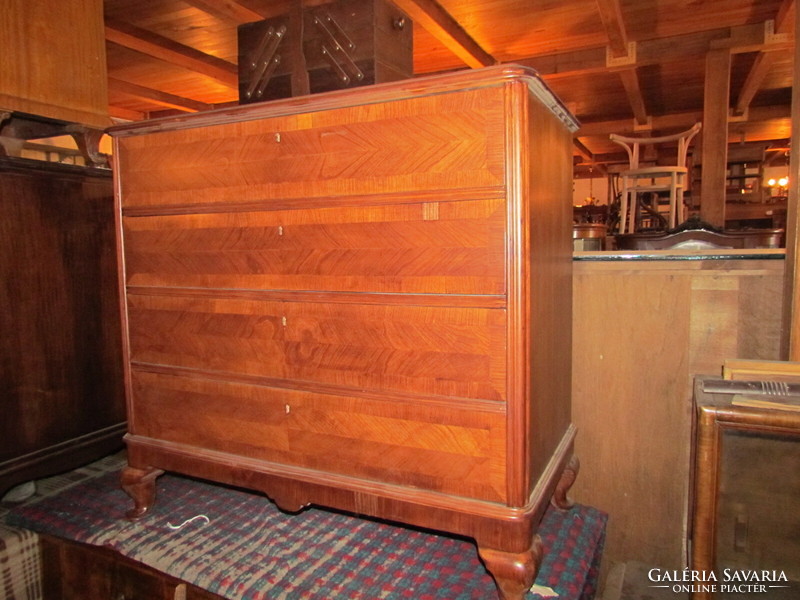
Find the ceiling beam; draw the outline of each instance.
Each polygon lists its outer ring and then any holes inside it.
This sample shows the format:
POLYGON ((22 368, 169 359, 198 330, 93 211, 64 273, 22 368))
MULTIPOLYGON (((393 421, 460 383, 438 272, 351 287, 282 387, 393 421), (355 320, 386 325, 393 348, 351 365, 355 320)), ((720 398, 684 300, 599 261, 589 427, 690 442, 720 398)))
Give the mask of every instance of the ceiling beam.
POLYGON ((776 58, 774 53, 761 52, 757 56, 740 90, 734 109, 735 114, 740 115, 744 114, 755 96, 761 87, 776 58))
MULTIPOLYGON (((630 134, 636 134, 633 119, 617 119, 605 121, 582 122, 580 128, 576 133, 577 137, 582 138, 599 136, 604 137, 611 133, 630 134)), ((703 119, 703 110, 674 113, 651 117, 652 130, 666 130, 686 128, 703 119)), ((754 123, 788 119, 791 113, 791 105, 775 105, 766 107, 752 107, 748 113, 748 122, 754 123)), ((729 121, 729 127, 734 125, 734 121, 729 121)))
POLYGON ((794 40, 788 36, 782 41, 771 39, 768 35, 767 21, 753 24, 731 27, 729 36, 712 42, 710 46, 711 49, 728 49, 732 54, 765 51, 793 50, 794 40))
MULTIPOLYGON (((636 42, 636 68, 693 59, 703 59, 711 46, 728 47, 733 54, 758 51, 771 48, 775 50, 789 50, 792 44, 768 44, 764 38, 764 23, 719 29, 695 33, 636 42)), ((534 68, 539 74, 548 79, 568 78, 606 72, 618 69, 607 65, 607 50, 605 46, 587 49, 515 59, 515 63, 534 68)))
MULTIPOLYGON (((616 58, 628 57, 630 50, 629 43, 619 0, 595 0, 609 43, 609 53, 611 57, 616 58)), ((619 74, 635 119, 641 125, 645 125, 648 119, 647 112, 636 68, 635 59, 631 57, 632 65, 620 70, 619 74)))
POLYGON ((727 154, 729 138, 728 134, 730 85, 732 56, 729 50, 723 48, 710 51, 706 58, 704 85, 701 151, 701 160, 702 168, 700 196, 702 200, 700 206, 700 215, 703 220, 717 227, 724 228, 726 204, 725 194, 726 186, 727 154))
POLYGON ((129 24, 106 18, 105 25, 106 40, 181 67, 210 77, 233 89, 238 89, 238 66, 214 56, 209 55, 159 35, 129 24))
POLYGON ((648 123, 648 116, 637 72, 635 68, 621 70, 619 74, 626 92, 635 120, 640 125, 644 125, 648 123))
POLYGON ((774 21, 775 25, 774 26, 776 33, 785 33, 791 31, 794 20, 795 0, 784 0, 778 10, 774 21))
POLYGON ((620 5, 619 0, 596 0, 596 3, 604 29, 609 40, 609 46, 614 57, 619 57, 627 55, 628 51, 628 40, 620 5))
POLYGON ((160 91, 110 77, 108 79, 108 88, 110 92, 115 92, 137 97, 154 103, 161 106, 165 106, 178 109, 187 112, 207 111, 215 107, 209 104, 160 91))
MULTIPOLYGON (((737 114, 744 114, 755 96, 761 87, 776 58, 775 52, 762 51, 758 55, 747 76, 738 96, 734 109, 737 114)), ((794 0, 784 0, 778 10, 774 23, 774 32, 778 34, 788 33, 793 20, 794 0)))
POLYGON ((131 110, 116 106, 109 105, 108 110, 111 118, 129 121, 138 121, 147 118, 147 114, 142 112, 131 110))
POLYGON ((589 164, 590 168, 597 171, 601 176, 607 176, 608 172, 605 167, 597 162, 594 155, 578 138, 573 138, 573 144, 579 155, 589 164))
POLYGON ((495 64, 498 62, 476 42, 446 10, 434 0, 392 0, 395 5, 409 16, 415 24, 419 24, 471 68, 478 68, 495 64))
MULTIPOLYGON (((234 0, 183 0, 188 4, 202 11, 224 20, 238 25, 239 24, 263 20, 268 17, 234 0)), ((278 14, 285 12, 284 7, 280 7, 278 14)), ((271 14, 267 16, 277 16, 271 14)))

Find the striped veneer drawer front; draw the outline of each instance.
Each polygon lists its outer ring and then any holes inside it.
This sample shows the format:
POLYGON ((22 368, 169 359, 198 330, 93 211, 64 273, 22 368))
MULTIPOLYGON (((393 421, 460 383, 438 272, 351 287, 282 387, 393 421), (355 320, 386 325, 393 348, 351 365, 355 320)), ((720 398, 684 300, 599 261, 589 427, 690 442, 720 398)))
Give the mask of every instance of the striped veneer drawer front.
POLYGON ((180 215, 126 217, 124 221, 127 285, 277 290, 314 290, 398 293, 501 294, 505 293, 505 201, 497 199, 360 206, 345 206, 180 215))
POLYGON ((505 415, 501 405, 451 402, 449 406, 421 401, 396 402, 391 400, 315 392, 135 370, 133 377, 133 409, 130 431, 135 435, 278 464, 474 498, 502 502, 505 496, 505 415))
POLYGON ((504 186, 504 108, 496 89, 481 89, 462 94, 444 94, 375 105, 363 105, 309 113, 167 131, 119 139, 119 171, 124 208, 179 207, 259 201, 290 198, 328 197, 407 192, 418 190, 452 190, 504 186))
POLYGON ((132 363, 224 373, 231 376, 262 377, 279 386, 292 381, 312 382, 349 389, 481 399, 499 401, 505 400, 506 350, 505 340, 506 314, 505 309, 443 306, 412 306, 381 304, 328 303, 247 299, 140 295, 131 293, 127 299, 130 328, 130 356, 132 363))

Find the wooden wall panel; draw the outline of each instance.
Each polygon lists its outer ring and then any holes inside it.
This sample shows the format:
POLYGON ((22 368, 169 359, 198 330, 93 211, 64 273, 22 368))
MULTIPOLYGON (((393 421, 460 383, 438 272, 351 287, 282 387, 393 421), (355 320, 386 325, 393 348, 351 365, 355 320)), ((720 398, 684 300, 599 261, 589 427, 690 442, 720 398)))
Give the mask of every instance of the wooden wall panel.
POLYGON ((616 562, 637 561, 662 568, 683 568, 690 460, 692 377, 696 374, 720 374, 723 361, 729 358, 777 359, 780 344, 783 260, 699 260, 691 261, 583 262, 575 263, 573 347, 573 420, 579 430, 576 446, 583 467, 574 488, 575 499, 610 513, 604 568, 616 562))

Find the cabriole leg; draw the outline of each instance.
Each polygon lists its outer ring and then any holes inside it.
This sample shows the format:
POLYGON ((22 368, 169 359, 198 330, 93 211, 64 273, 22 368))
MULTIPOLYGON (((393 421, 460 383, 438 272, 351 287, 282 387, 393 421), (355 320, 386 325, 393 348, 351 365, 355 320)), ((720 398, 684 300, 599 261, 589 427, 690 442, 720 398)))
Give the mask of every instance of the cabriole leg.
POLYGON ((500 600, 522 600, 534 582, 541 563, 543 552, 542 543, 539 536, 535 534, 531 547, 523 553, 506 552, 488 548, 478 548, 479 554, 489 572, 493 577, 498 589, 498 596, 500 600))
POLYGON ((153 504, 155 500, 155 482, 157 477, 164 471, 150 467, 142 469, 127 466, 122 470, 121 477, 121 487, 134 501, 134 508, 128 511, 125 516, 129 519, 137 519, 143 516, 153 504))
POLYGON ((575 481, 576 480, 580 465, 578 458, 573 455, 564 469, 551 499, 551 504, 557 508, 562 510, 572 508, 574 504, 568 497, 568 493, 575 481))

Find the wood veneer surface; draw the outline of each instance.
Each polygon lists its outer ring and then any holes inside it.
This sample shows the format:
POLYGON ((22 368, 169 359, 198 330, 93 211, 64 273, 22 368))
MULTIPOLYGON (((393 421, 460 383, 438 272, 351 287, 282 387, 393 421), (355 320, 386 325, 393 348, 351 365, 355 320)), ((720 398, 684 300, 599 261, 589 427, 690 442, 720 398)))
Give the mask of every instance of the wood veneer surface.
POLYGON ((125 421, 119 305, 114 248, 113 191, 110 172, 18 159, 0 159, 0 286, 3 308, 0 315, 3 394, 1 399, 3 423, 0 441, 0 486, 4 489, 18 482, 48 475, 99 457, 120 446, 125 421))
POLYGON ((114 129, 127 364, 130 466, 123 478, 141 512, 151 500, 152 480, 162 468, 266 491, 280 506, 295 510, 312 502, 472 536, 508 598, 516 598, 536 565, 535 528, 552 493, 563 484, 575 432, 570 423, 571 218, 568 158, 572 121, 532 74, 521 69, 492 68, 477 72, 282 101, 114 129))
POLYGON ((575 262, 573 416, 580 433, 576 444, 583 463, 583 473, 574 486, 576 499, 610 512, 605 563, 636 561, 663 568, 681 568, 687 559, 688 488, 690 463, 692 378, 697 374, 720 375, 724 361, 731 358, 776 360, 780 353, 783 261, 754 250, 752 259, 727 259, 722 252, 705 260, 693 260, 689 254, 679 254, 676 260, 658 260, 575 262))

